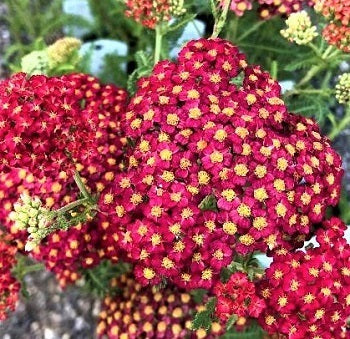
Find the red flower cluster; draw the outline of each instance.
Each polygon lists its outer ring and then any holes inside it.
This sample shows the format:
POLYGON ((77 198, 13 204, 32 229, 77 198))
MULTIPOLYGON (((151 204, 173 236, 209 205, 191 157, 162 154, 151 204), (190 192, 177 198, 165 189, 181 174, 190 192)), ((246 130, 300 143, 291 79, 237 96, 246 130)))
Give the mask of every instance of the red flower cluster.
POLYGON ((9 238, 0 231, 0 321, 1 321, 7 318, 9 312, 14 311, 18 300, 18 296, 20 288, 20 283, 12 276, 11 271, 16 262, 15 256, 16 252, 16 248, 9 244, 9 238))
POLYGON ((290 114, 280 97, 280 86, 268 74, 255 66, 247 66, 244 56, 229 42, 219 39, 190 41, 180 53, 177 63, 164 61, 156 65, 151 76, 140 81, 138 90, 128 107, 123 131, 131 139, 128 152, 129 168, 127 172, 118 176, 113 190, 102 194, 102 209, 116 227, 120 243, 136 266, 135 275, 142 284, 156 284, 166 277, 176 285, 187 288, 211 288, 218 280, 221 269, 230 263, 235 253, 246 254, 258 250, 264 252, 282 245, 294 247, 294 240, 302 241, 312 230, 312 223, 322 221, 327 206, 337 204, 342 173, 340 156, 330 147, 328 140, 320 135, 318 126, 313 120, 290 114), (240 72, 244 82, 241 87, 234 85, 240 72))
POLYGON ((338 22, 345 26, 349 25, 350 19, 350 1, 348 0, 322 0, 321 3, 322 8, 321 11, 324 16, 328 19, 338 22))
POLYGON ((328 43, 335 46, 339 49, 347 53, 350 53, 350 25, 349 27, 350 19, 350 0, 323 0, 321 3, 321 12, 330 22, 324 29, 322 33, 323 36, 328 43))
POLYGON ((74 171, 74 165, 72 159, 85 159, 90 157, 92 152, 96 152, 95 148, 96 118, 82 114, 79 104, 75 97, 73 89, 68 87, 65 81, 60 78, 49 78, 45 76, 34 76, 28 79, 24 73, 20 73, 0 82, 0 170, 8 170, 8 168, 26 168, 36 177, 42 177, 53 172, 57 175, 61 171, 74 171))
MULTIPOLYGON (((76 163, 76 167, 91 192, 99 194, 113 184, 113 179, 123 165, 122 155, 123 139, 120 132, 120 120, 125 112, 127 97, 127 92, 112 85, 102 85, 99 80, 91 76, 82 74, 72 74, 62 78, 67 87, 71 92, 75 103, 79 103, 82 117, 91 117, 96 120, 96 133, 95 138, 96 152, 76 163)), ((117 248, 111 248, 109 242, 114 239, 113 233, 109 233, 108 224, 104 215, 98 214, 94 221, 71 228, 67 231, 60 231, 49 236, 42 245, 33 251, 33 256, 37 259, 44 262, 49 270, 55 272, 62 286, 79 278, 78 270, 82 267, 91 267, 97 265, 101 258, 107 257, 117 261, 117 248)), ((79 191, 71 175, 62 170, 57 176, 53 173, 38 180, 30 173, 24 170, 13 170, 6 174, 2 175, 0 182, 0 199, 5 208, 1 210, 0 220, 10 231, 19 243, 19 248, 23 249, 23 243, 26 238, 26 233, 16 230, 8 217, 14 203, 24 191, 31 196, 39 196, 46 207, 57 209, 77 199, 79 191)))
POLYGON ((339 49, 343 51, 343 52, 350 53, 350 27, 346 26, 338 25, 334 23, 329 23, 324 29, 322 33, 323 36, 328 43, 335 46, 339 49))
MULTIPOLYGON (((237 16, 242 16, 245 12, 245 11, 253 9, 252 8, 252 0, 232 0, 230 4, 230 10, 234 12, 237 16)), ((223 2, 225 1, 221 1, 221 4, 225 3, 223 2)))
POLYGON ((216 314, 220 320, 227 321, 231 315, 242 317, 258 318, 266 306, 264 300, 257 296, 255 286, 250 280, 249 282, 247 275, 241 272, 237 272, 232 275, 231 276, 227 283, 218 282, 214 289, 214 292, 217 298, 216 310, 216 314))
POLYGON ((268 19, 275 15, 279 15, 288 16, 292 13, 296 12, 301 11, 304 6, 313 6, 315 1, 313 0, 280 0, 276 1, 272 0, 258 0, 260 5, 259 10, 260 15, 262 19, 268 19))
POLYGON ((287 335, 289 339, 318 338, 326 339, 335 338, 342 338, 346 321, 350 314, 350 246, 342 236, 346 227, 340 219, 332 218, 324 223, 326 230, 319 230, 316 234, 319 247, 307 250, 306 252, 300 251, 293 253, 283 250, 279 251, 274 257, 274 261, 271 266, 266 272, 266 279, 259 287, 260 294, 265 299, 267 307, 260 318, 260 322, 264 329, 271 333, 279 333, 287 335))
POLYGON ((292 13, 296 12, 301 11, 304 6, 313 6, 315 1, 313 0, 257 0, 232 0, 230 5, 230 9, 238 16, 242 16, 246 10, 252 9, 254 3, 259 3, 258 11, 262 19, 269 19, 274 16, 279 15, 284 16, 288 16, 292 13))
POLYGON ((157 24, 161 22, 169 21, 171 17, 171 1, 167 0, 154 1, 150 0, 127 0, 126 3, 127 8, 126 14, 128 17, 132 17, 135 21, 140 22, 144 26, 149 28, 154 29, 157 24))
POLYGON ((112 287, 118 288, 116 297, 109 297, 105 298, 99 318, 99 323, 97 327, 97 333, 100 338, 106 336, 111 339, 118 338, 128 338, 132 339, 141 338, 181 338, 185 337, 198 338, 217 338, 217 334, 222 334, 222 327, 217 323, 213 323, 209 334, 203 328, 195 332, 191 332, 191 313, 195 308, 195 304, 190 294, 178 290, 173 288, 167 288, 158 290, 154 287, 150 288, 143 288, 130 276, 124 275, 119 278, 112 280, 112 287))

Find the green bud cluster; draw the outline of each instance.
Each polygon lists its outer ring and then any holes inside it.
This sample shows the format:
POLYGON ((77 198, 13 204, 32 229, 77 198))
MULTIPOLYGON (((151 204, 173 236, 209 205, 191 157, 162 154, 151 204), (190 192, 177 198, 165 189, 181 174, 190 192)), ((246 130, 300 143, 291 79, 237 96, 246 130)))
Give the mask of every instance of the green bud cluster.
POLYGON ((50 223, 53 218, 52 212, 42 206, 42 203, 38 197, 32 198, 26 194, 22 194, 18 202, 14 204, 14 210, 10 214, 10 219, 15 222, 15 227, 21 230, 25 230, 29 233, 28 240, 25 246, 25 251, 30 251, 38 245, 42 239, 46 237, 48 233, 48 227, 50 223))
POLYGON ((335 88, 335 96, 339 103, 341 104, 348 103, 350 100, 350 73, 345 73, 340 76, 335 88))
POLYGON ((41 50, 43 51, 34 51, 24 56, 21 61, 21 70, 26 73, 32 75, 38 75, 47 74, 49 67, 49 58, 46 50, 41 50))

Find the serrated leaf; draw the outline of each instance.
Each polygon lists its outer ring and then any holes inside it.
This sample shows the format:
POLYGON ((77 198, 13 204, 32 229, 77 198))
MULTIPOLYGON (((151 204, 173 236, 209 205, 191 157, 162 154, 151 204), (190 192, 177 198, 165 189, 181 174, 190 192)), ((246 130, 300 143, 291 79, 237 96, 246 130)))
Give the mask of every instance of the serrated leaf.
POLYGON ((197 330, 201 328, 206 330, 207 331, 209 330, 213 321, 213 314, 215 310, 216 302, 216 298, 214 297, 210 299, 209 300, 206 305, 206 309, 204 311, 198 312, 195 315, 194 319, 192 323, 192 328, 193 330, 197 330))
POLYGON ((177 30, 183 27, 188 23, 196 18, 197 14, 188 14, 186 15, 180 19, 176 20, 174 23, 167 27, 165 34, 168 32, 172 32, 177 30))
POLYGON ((314 57, 305 59, 301 57, 300 59, 294 61, 289 63, 284 69, 284 70, 289 71, 293 71, 305 68, 309 68, 309 67, 317 62, 314 57))
POLYGON ((196 314, 192 324, 192 330, 205 329, 207 332, 211 326, 212 322, 212 319, 210 313, 206 311, 202 311, 197 313, 196 314))
POLYGON ((211 195, 208 195, 202 200, 198 206, 202 211, 218 211, 216 198, 213 194, 209 194, 211 195))
POLYGON ((196 304, 201 304, 205 295, 208 292, 204 289, 194 289, 196 290, 192 290, 191 293, 192 297, 196 304))
POLYGON ((152 67, 152 62, 150 56, 144 51, 139 51, 135 53, 135 61, 137 65, 137 69, 145 67, 149 67, 148 68, 152 67))
POLYGON ((212 298, 210 298, 206 305, 206 311, 210 312, 212 314, 215 310, 216 302, 216 298, 214 297, 212 298))
POLYGON ((226 331, 229 331, 235 324, 238 319, 238 316, 235 314, 231 316, 230 317, 227 322, 226 325, 226 331))

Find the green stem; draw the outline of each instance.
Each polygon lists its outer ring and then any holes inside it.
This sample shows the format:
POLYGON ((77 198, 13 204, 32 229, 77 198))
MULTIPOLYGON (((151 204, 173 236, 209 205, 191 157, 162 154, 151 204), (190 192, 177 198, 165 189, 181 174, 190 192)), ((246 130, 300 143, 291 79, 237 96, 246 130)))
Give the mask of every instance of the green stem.
POLYGON ((74 175, 74 179, 81 193, 85 198, 90 198, 91 200, 91 195, 86 188, 85 184, 84 184, 80 175, 78 171, 75 171, 74 175))
POLYGON ((271 64, 271 69, 270 74, 271 72, 271 76, 273 79, 277 79, 278 71, 278 64, 276 60, 273 60, 271 64))
POLYGON ((87 203, 91 202, 91 198, 90 197, 86 197, 72 202, 55 211, 56 214, 59 215, 65 214, 67 212, 79 206, 84 205, 87 203))
POLYGON ((87 271, 86 269, 86 272, 94 282, 100 289, 100 290, 105 291, 106 289, 105 287, 98 277, 99 276, 96 276, 92 269, 88 269, 87 271))
POLYGON ((227 16, 231 1, 229 0, 224 0, 224 2, 222 10, 220 15, 217 19, 216 17, 217 16, 213 13, 215 20, 215 22, 212 35, 211 38, 214 39, 218 37, 224 26, 227 18, 227 16))
POLYGON ((238 43, 247 37, 258 29, 261 25, 265 24, 266 21, 262 20, 261 20, 257 22, 252 26, 252 27, 245 31, 246 32, 242 34, 237 41, 237 43, 238 43))
POLYGON ((328 47, 322 55, 323 60, 324 59, 327 58, 333 49, 333 46, 332 45, 328 46, 328 47))
POLYGON ((324 66, 316 65, 318 66, 312 66, 311 68, 306 74, 299 82, 295 87, 299 87, 307 83, 321 70, 322 70, 324 66))
POLYGON ((332 130, 331 131, 328 135, 328 136, 330 140, 334 140, 350 123, 350 108, 349 104, 346 108, 346 112, 345 115, 337 125, 333 126, 332 130))
POLYGON ((327 72, 322 82, 321 87, 323 89, 327 89, 329 84, 329 82, 332 76, 332 72, 331 71, 327 71, 327 72))
POLYGON ((297 89, 291 90, 286 92, 284 96, 287 97, 294 96, 292 95, 309 94, 316 94, 327 97, 331 95, 332 91, 332 90, 325 88, 321 89, 297 89))
POLYGON ((163 32, 162 34, 162 29, 161 25, 157 25, 155 29, 155 43, 154 60, 154 64, 157 64, 160 60, 162 44, 162 38, 163 32))
POLYGON ((45 266, 42 264, 36 264, 32 265, 24 267, 22 272, 23 276, 29 273, 39 271, 45 269, 45 266))
POLYGON ((281 54, 291 54, 289 53, 291 52, 286 49, 276 48, 268 46, 263 45, 259 45, 248 43, 240 43, 239 46, 241 47, 245 47, 256 48, 256 49, 269 51, 281 54))

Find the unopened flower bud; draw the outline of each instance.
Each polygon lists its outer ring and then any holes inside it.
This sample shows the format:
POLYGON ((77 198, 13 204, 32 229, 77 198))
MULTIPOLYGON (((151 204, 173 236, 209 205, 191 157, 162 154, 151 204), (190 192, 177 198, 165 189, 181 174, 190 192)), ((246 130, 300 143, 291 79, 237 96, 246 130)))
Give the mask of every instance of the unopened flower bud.
POLYGON ((29 196, 25 194, 22 194, 20 200, 14 204, 14 211, 10 213, 10 219, 14 221, 16 227, 23 230, 26 229, 29 234, 29 245, 25 248, 32 248, 33 244, 38 245, 41 239, 45 237, 46 235, 43 229, 46 228, 51 218, 50 211, 43 207, 41 201, 37 197, 33 199, 29 196))
POLYGON ((281 31, 281 35, 285 38, 292 42, 294 42, 299 45, 305 45, 311 42, 318 34, 316 31, 316 26, 312 26, 310 18, 306 11, 302 11, 295 13, 291 14, 286 21, 287 28, 282 30, 281 31))
POLYGON ((49 60, 49 64, 51 68, 55 67, 66 62, 70 59, 74 52, 80 48, 81 44, 81 40, 71 37, 66 37, 56 41, 54 44, 50 45, 47 49, 49 60))
POLYGON ((345 73, 340 76, 337 84, 335 88, 336 90, 335 96, 339 103, 342 104, 346 103, 350 101, 350 73, 345 73))
POLYGON ((42 50, 44 51, 34 51, 24 56, 21 61, 21 70, 26 73, 32 75, 37 75, 46 74, 48 70, 49 64, 49 60, 48 55, 46 50, 42 50))

